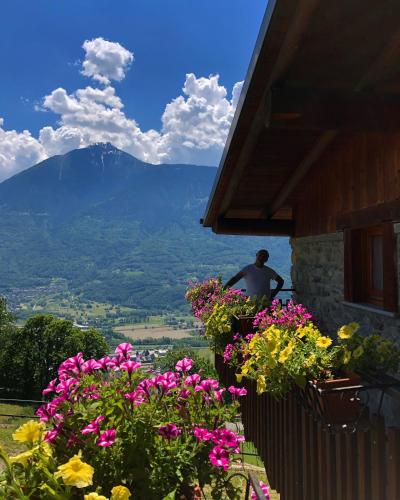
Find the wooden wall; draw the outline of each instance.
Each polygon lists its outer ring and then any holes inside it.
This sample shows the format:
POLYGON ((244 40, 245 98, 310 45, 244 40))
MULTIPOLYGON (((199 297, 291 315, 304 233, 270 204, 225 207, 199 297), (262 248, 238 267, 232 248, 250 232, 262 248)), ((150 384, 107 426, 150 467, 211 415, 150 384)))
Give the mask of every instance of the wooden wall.
POLYGON ((295 196, 297 200, 294 205, 294 215, 296 223, 296 237, 336 232, 337 228, 336 220, 339 215, 346 214, 380 204, 400 199, 400 133, 365 132, 355 134, 339 135, 311 170, 298 188, 295 196))

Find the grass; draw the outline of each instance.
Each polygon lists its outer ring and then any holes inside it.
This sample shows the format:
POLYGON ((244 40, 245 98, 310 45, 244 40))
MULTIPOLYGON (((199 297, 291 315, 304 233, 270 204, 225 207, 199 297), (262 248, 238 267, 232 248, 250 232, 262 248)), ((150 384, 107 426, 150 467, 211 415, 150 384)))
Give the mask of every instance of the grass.
POLYGON ((0 414, 7 414, 13 416, 0 416, 0 443, 7 453, 15 454, 22 450, 24 447, 19 444, 12 439, 12 435, 17 428, 28 420, 27 418, 21 418, 17 415, 34 415, 34 408, 29 406, 25 406, 10 404, 6 404, 0 403, 0 414))

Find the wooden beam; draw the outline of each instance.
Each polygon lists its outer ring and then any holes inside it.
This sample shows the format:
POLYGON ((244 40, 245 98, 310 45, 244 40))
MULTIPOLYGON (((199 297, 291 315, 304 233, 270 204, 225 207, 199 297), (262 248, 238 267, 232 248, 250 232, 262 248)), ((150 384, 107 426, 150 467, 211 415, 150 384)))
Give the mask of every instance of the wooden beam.
POLYGON ((276 88, 271 91, 271 112, 269 118, 269 127, 278 129, 293 130, 337 130, 343 132, 348 132, 362 130, 369 130, 390 131, 400 130, 400 97, 396 95, 381 95, 371 92, 361 92, 357 91, 345 92, 322 91, 313 89, 300 89, 276 88))
POLYGON ((336 219, 336 226, 338 230, 350 228, 360 228, 374 225, 386 222, 395 222, 400 221, 400 199, 398 199, 393 201, 379 204, 363 209, 339 215, 336 219))
POLYGON ((294 224, 292 220, 279 220, 257 219, 229 219, 220 217, 212 227, 213 231, 218 234, 254 235, 277 236, 292 236, 294 233, 294 224))
MULTIPOLYGON (((263 92, 257 107, 252 115, 250 125, 245 132, 245 137, 237 152, 238 156, 230 158, 234 136, 228 139, 220 165, 220 170, 210 198, 210 202, 206 210, 205 225, 207 225, 219 215, 224 214, 229 207, 249 158, 265 125, 266 118, 269 113, 269 90, 272 84, 281 78, 292 60, 300 44, 301 39, 316 9, 320 4, 320 0, 298 0, 295 8, 293 0, 280 2, 276 8, 291 13, 291 21, 281 45, 273 49, 278 49, 275 53, 271 51, 264 55, 268 65, 272 66, 267 78, 263 84, 263 92), (222 199, 215 199, 225 180, 226 188, 222 199)), ((240 122, 239 117, 236 124, 234 119, 230 130, 236 132, 234 127, 239 128, 240 122)), ((255 74, 246 77, 251 79, 248 85, 249 87, 255 74)), ((279 14, 274 11, 273 15, 279 18, 279 14)), ((262 49, 266 45, 262 42, 262 49)))
MULTIPOLYGON (((334 130, 330 130, 322 133, 304 159, 296 169, 277 195, 271 204, 266 210, 266 215, 271 218, 278 209, 283 205, 298 183, 306 174, 311 167, 321 156, 324 151, 334 140, 338 132, 334 130)), ((400 51, 400 28, 391 38, 385 49, 373 63, 365 74, 354 88, 356 92, 370 87, 380 79, 384 78, 394 60, 399 57, 400 51)))

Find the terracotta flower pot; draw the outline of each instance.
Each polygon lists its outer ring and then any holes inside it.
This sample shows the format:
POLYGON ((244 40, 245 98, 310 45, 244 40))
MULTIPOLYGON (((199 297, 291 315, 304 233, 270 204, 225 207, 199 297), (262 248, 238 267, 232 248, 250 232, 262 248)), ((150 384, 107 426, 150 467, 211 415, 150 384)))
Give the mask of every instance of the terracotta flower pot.
POLYGON ((357 388, 351 389, 346 388, 360 385, 361 381, 361 377, 355 373, 348 373, 340 378, 335 378, 313 381, 312 385, 314 394, 314 402, 317 412, 321 413, 321 418, 327 423, 333 425, 342 425, 351 423, 356 421, 360 415, 362 407, 357 396, 357 388), (332 389, 339 389, 333 392, 332 389), (343 387, 343 391, 339 390, 343 387))

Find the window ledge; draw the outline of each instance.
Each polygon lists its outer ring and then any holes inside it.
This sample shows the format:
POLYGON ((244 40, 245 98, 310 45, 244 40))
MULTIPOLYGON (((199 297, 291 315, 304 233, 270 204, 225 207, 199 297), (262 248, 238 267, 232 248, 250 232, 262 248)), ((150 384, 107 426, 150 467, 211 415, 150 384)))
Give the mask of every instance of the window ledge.
POLYGON ((346 301, 341 302, 344 306, 352 308, 357 309, 371 313, 377 314, 391 318, 395 318, 399 317, 399 314, 397 313, 384 310, 369 304, 359 303, 350 302, 346 301))

